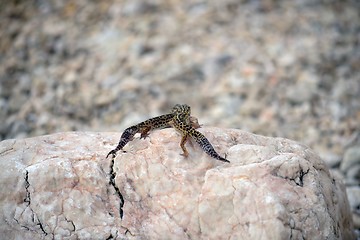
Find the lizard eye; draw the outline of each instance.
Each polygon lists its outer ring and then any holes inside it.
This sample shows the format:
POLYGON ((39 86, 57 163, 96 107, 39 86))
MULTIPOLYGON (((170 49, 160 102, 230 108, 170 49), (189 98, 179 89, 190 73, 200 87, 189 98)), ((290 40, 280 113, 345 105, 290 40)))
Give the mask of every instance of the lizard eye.
POLYGON ((188 114, 184 113, 178 115, 181 115, 179 117, 182 119, 187 121, 188 119, 188 114))

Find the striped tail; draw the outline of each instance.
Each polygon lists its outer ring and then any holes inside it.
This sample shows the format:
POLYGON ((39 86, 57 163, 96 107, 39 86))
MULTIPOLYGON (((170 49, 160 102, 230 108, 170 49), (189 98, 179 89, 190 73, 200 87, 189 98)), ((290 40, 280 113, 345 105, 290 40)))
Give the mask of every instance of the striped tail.
POLYGON ((116 148, 112 150, 107 154, 106 158, 108 158, 109 155, 113 155, 114 158, 117 152, 123 148, 128 142, 132 140, 134 136, 139 130, 138 126, 136 125, 131 127, 130 127, 124 130, 123 134, 122 134, 118 144, 116 148))
POLYGON ((230 161, 222 157, 216 152, 211 144, 205 136, 201 133, 195 130, 194 131, 194 139, 208 155, 218 160, 226 162, 230 162, 230 161))

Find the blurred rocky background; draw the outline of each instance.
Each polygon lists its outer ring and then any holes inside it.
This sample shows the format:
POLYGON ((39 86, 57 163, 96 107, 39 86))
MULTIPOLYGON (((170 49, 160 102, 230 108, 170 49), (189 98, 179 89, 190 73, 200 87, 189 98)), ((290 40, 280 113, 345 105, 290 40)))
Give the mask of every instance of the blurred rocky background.
POLYGON ((302 1, 250 0, 206 1, 202 0, 104 1, 37 0, 11 1, 0 0, 0 139, 28 137, 63 131, 120 131, 131 125, 151 117, 167 113, 175 103, 188 103, 201 124, 229 128, 237 128, 264 135, 289 138, 306 144, 316 150, 334 173, 344 178, 356 228, 360 228, 360 68, 360 2, 356 0, 306 0, 302 1))

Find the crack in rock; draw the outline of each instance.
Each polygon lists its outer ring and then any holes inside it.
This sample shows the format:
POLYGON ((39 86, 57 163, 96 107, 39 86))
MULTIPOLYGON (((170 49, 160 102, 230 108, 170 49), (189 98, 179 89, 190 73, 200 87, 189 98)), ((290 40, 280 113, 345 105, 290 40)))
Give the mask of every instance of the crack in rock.
POLYGON ((111 232, 110 235, 105 239, 108 240, 117 239, 118 235, 118 231, 116 231, 115 233, 115 237, 111 232))
POLYGON ((113 166, 114 168, 114 164, 115 158, 113 158, 110 165, 110 171, 109 176, 110 174, 110 179, 109 184, 113 186, 116 192, 120 199, 120 205, 119 212, 121 220, 123 218, 123 214, 124 198, 115 182, 116 173, 115 172, 113 166))
MULTIPOLYGON (((299 186, 303 187, 304 184, 303 179, 304 181, 304 176, 309 173, 310 169, 306 169, 308 170, 304 172, 303 169, 301 169, 299 175, 298 180, 299 178, 299 186)), ((295 183, 297 184, 296 180, 295 183)))
POLYGON ((136 234, 133 234, 130 230, 126 228, 126 230, 124 234, 125 236, 129 233, 133 238, 135 235, 136 234))
POLYGON ((24 176, 25 183, 26 197, 24 199, 25 204, 26 202, 26 206, 29 206, 31 201, 29 189, 30 185, 28 177, 29 172, 27 171, 26 170, 25 177, 24 176))
POLYGON ((42 223, 40 222, 38 218, 37 219, 38 223, 35 225, 38 225, 43 233, 44 233, 46 237, 47 233, 44 228, 42 223))
POLYGON ((304 176, 308 174, 310 170, 311 169, 307 169, 305 172, 302 168, 295 174, 297 175, 293 177, 283 176, 282 175, 278 173, 279 169, 280 168, 278 168, 271 172, 273 173, 270 173, 274 176, 282 178, 286 180, 289 180, 295 183, 295 185, 302 187, 304 186, 304 176))
POLYGON ((303 169, 300 169, 299 173, 298 171, 298 176, 294 177, 296 178, 291 178, 285 177, 285 179, 289 179, 289 180, 294 182, 297 186, 303 187, 304 185, 304 176, 309 173, 310 169, 307 169, 307 171, 303 171, 303 169))
MULTIPOLYGON (((26 203, 26 206, 30 209, 32 216, 32 222, 35 223, 36 226, 39 226, 39 228, 46 237, 48 234, 45 230, 43 225, 42 223, 37 216, 37 215, 34 211, 30 206, 31 202, 31 196, 29 188, 30 186, 29 177, 29 173, 26 169, 24 180, 25 180, 25 186, 26 196, 24 199, 24 203, 26 203)), ((23 227, 31 231, 30 227, 24 225, 20 225, 23 227)), ((19 223, 18 219, 17 222, 19 223)))
POLYGON ((76 227, 73 221, 68 219, 65 217, 65 220, 73 226, 73 229, 70 231, 74 232, 76 229, 76 227))
POLYGON ((114 239, 113 235, 111 234, 110 233, 109 237, 106 238, 106 240, 109 240, 114 239))

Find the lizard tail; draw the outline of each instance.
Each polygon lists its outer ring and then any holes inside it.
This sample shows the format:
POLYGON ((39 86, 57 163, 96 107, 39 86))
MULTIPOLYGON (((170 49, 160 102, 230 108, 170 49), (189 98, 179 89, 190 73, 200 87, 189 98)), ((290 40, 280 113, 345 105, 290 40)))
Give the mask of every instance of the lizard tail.
POLYGON ((112 150, 107 154, 106 159, 109 155, 113 155, 114 158, 116 153, 117 152, 123 148, 129 141, 131 141, 136 133, 139 132, 139 129, 137 125, 134 126, 132 126, 124 130, 123 134, 122 134, 118 144, 116 148, 112 150))
POLYGON ((195 135, 194 139, 208 155, 218 160, 226 162, 231 162, 225 158, 221 157, 215 150, 211 144, 205 136, 201 133, 195 130, 196 134, 193 135, 195 135))

